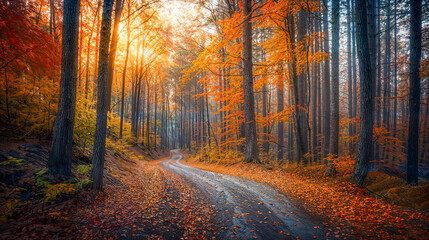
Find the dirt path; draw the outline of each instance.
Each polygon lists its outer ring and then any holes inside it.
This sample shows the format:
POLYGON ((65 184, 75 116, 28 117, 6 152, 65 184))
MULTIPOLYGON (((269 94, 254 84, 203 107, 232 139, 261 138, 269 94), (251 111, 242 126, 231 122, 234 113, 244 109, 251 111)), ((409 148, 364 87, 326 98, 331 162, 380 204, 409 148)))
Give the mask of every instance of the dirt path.
POLYGON ((289 239, 298 237, 304 239, 322 238, 326 239, 328 230, 321 222, 313 218, 291 203, 288 198, 266 185, 249 180, 234 177, 202 170, 185 165, 181 163, 183 157, 178 150, 173 150, 171 158, 160 163, 166 169, 183 177, 199 188, 214 206, 220 221, 224 226, 220 226, 219 229, 224 230, 217 233, 218 237, 225 239, 233 238, 244 239, 289 239))

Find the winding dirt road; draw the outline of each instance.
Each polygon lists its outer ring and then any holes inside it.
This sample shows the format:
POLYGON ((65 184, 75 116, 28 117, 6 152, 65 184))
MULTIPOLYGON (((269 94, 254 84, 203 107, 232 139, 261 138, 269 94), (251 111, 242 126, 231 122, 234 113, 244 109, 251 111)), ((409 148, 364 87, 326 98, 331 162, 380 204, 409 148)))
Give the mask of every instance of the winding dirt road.
POLYGON ((321 238, 326 239, 328 230, 321 222, 308 215, 301 209, 293 205, 289 199, 272 188, 263 184, 249 180, 212 172, 197 169, 181 163, 183 157, 178 150, 173 150, 170 159, 160 163, 164 167, 168 170, 181 176, 190 181, 190 184, 194 185, 199 188, 210 201, 216 210, 219 223, 224 226, 219 226, 218 234, 217 238, 226 239, 234 238, 243 239, 297 239, 295 238, 306 239, 321 238))

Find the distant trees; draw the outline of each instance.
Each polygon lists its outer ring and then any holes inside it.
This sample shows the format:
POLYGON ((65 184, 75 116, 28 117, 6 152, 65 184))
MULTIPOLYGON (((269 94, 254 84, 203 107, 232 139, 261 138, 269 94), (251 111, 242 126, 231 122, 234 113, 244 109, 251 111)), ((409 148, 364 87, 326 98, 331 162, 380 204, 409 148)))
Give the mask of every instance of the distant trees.
POLYGON ((48 164, 50 172, 68 176, 71 174, 72 156, 73 132, 75 114, 76 100, 76 92, 78 72, 78 47, 79 25, 80 0, 64 0, 62 40, 62 51, 61 78, 58 110, 48 164))
MULTIPOLYGON (((59 1, 41 4, 36 0, 18 0, 0 4, 0 32, 0 87, 0 114, 6 117, 0 119, 1 134, 20 139, 30 136, 49 139, 54 135, 49 163, 50 172, 70 175, 72 144, 75 158, 94 161, 94 188, 101 189, 105 148, 113 150, 118 144, 131 144, 149 153, 178 147, 201 152, 205 159, 239 159, 249 162, 271 162, 302 164, 324 164, 328 174, 344 171, 343 161, 356 161, 353 174, 355 181, 362 184, 370 168, 380 171, 407 165, 407 184, 418 185, 418 166, 429 157, 429 109, 426 104, 428 93, 426 86, 428 71, 427 49, 423 47, 427 41, 424 12, 427 7, 421 3, 392 0, 362 1, 255 1, 224 0, 215 4, 175 3, 208 10, 210 16, 192 17, 193 21, 170 22, 160 4, 171 4, 157 1, 95 0, 81 1, 81 12, 65 13, 63 18, 58 11, 59 1), (60 72, 59 63, 59 42, 63 43, 63 64, 60 72), (106 141, 106 125, 111 139, 106 141), (410 48, 404 44, 410 35, 410 48), (340 19, 347 19, 346 24, 341 24, 340 19), (104 20, 100 15, 102 3, 104 20), (106 20, 107 6, 110 20, 106 20), (128 15, 121 18, 123 11, 128 15)), ((77 2, 67 0, 64 6, 80 7, 77 2)), ((184 17, 189 17, 185 11, 181 11, 184 17)))
MULTIPOLYGON (((361 42, 356 44, 357 20, 353 17, 355 1, 348 1, 344 12, 340 10, 340 1, 324 2, 307 8, 290 2, 279 1, 256 7, 258 14, 252 20, 252 27, 257 34, 268 29, 263 37, 252 39, 254 54, 253 67, 255 103, 256 129, 259 144, 258 148, 264 150, 263 161, 271 160, 275 155, 281 160, 284 151, 288 151, 287 160, 305 164, 309 162, 317 163, 321 156, 322 162, 328 162, 328 173, 333 174, 337 164, 344 159, 356 159, 355 153, 359 155, 355 170, 359 183, 363 181, 370 166, 376 167, 395 159, 404 159, 401 143, 406 136, 399 137, 392 130, 392 121, 395 126, 398 115, 391 111, 397 103, 391 105, 391 88, 396 101, 401 98, 397 94, 397 81, 391 83, 390 79, 397 79, 395 66, 394 78, 390 76, 392 72, 392 62, 398 63, 397 57, 392 58, 390 54, 392 38, 390 32, 391 25, 396 29, 396 17, 391 18, 390 7, 375 1, 365 2, 363 10, 366 16, 366 25, 365 35, 367 39, 368 52, 363 53, 361 42), (347 11, 347 45, 340 46, 341 33, 340 16, 347 11), (356 64, 356 48, 358 44, 360 60, 372 63, 366 67, 356 64), (277 103, 277 111, 270 119, 270 108, 268 103, 277 103), (377 114, 377 127, 373 127, 374 118, 366 113, 373 111, 377 114), (357 94, 358 77, 363 78, 361 94, 357 94), (340 54, 343 50, 346 54, 347 64, 342 64, 340 54), (343 72, 347 73, 347 84, 343 85, 341 76, 343 72), (323 15, 324 21, 320 21, 309 12, 323 15), (332 16, 332 29, 330 32, 328 17, 332 16), (361 149, 356 151, 356 144, 359 140, 361 149), (285 135, 283 122, 287 122, 285 135), (323 75, 322 83, 316 80, 323 75), (383 32, 383 38, 379 37, 379 32, 383 32), (279 121, 275 129, 272 124, 279 121), (317 29, 325 31, 322 35, 317 29), (364 134, 357 133, 359 128, 364 134), (332 46, 329 40, 332 34, 332 46), (350 93, 341 95, 341 91, 350 93), (358 67, 361 74, 356 74, 358 67), (372 95, 368 95, 368 91, 372 91, 372 95), (368 147, 370 142, 374 147, 368 147), (277 148, 270 146, 277 144, 277 148)), ((219 111, 211 116, 219 130, 222 151, 230 151, 235 148, 239 152, 244 141, 241 124, 242 114, 246 114, 244 101, 238 93, 237 76, 245 76, 245 71, 241 72, 241 60, 236 51, 246 44, 245 32, 237 31, 238 27, 232 23, 239 21, 240 11, 234 7, 235 2, 229 1, 213 10, 213 19, 225 19, 219 23, 214 24, 220 31, 211 44, 202 49, 194 64, 181 79, 189 79, 199 75, 208 75, 216 79, 216 83, 207 78, 199 82, 207 83, 212 101, 219 101, 219 111)), ((400 100, 404 107, 402 113, 406 112, 407 101, 400 100)), ((185 112, 192 107, 181 102, 185 112)), ((402 90, 406 89, 406 79, 402 79, 402 90)), ((188 130, 182 130, 180 140, 187 134, 188 130)), ((187 129, 189 125, 181 122, 180 126, 187 129)), ((395 47, 398 40, 394 39, 395 47)), ((191 133, 196 134, 193 128, 191 133)))

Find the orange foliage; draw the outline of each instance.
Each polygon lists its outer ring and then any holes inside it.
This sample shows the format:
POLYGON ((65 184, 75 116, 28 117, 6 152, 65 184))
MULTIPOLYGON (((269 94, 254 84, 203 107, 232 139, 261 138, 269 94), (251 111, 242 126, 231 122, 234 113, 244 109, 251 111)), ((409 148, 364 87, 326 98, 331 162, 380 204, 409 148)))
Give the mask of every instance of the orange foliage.
POLYGON ((0 67, 2 71, 0 97, 1 101, 0 108, 0 115, 5 116, 0 119, 1 131, 17 138, 33 135, 40 137, 51 135, 56 113, 59 82, 59 64, 61 60, 58 42, 41 27, 37 25, 37 20, 31 18, 32 14, 35 14, 32 1, 27 7, 25 1, 15 1, 7 2, 1 1, 0 6, 0 45, 2 50, 0 54, 0 67))

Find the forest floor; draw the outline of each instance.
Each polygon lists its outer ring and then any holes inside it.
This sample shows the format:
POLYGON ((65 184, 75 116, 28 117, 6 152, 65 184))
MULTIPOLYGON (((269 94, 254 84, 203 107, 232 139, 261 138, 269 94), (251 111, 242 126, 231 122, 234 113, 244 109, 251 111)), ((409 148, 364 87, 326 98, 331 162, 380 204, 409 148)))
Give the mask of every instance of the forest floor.
POLYGON ((96 195, 84 185, 84 174, 79 164, 73 164, 73 175, 80 181, 76 183, 46 173, 48 142, 29 141, 25 143, 0 143, 0 214, 0 239, 183 239, 248 239, 252 238, 267 239, 317 238, 330 239, 346 238, 351 239, 365 238, 370 239, 382 238, 391 239, 407 237, 414 239, 427 239, 429 227, 427 210, 392 205, 372 196, 339 178, 323 178, 315 173, 313 178, 304 177, 302 173, 292 172, 264 165, 246 164, 236 162, 225 165, 200 161, 200 157, 192 157, 188 154, 176 151, 169 152, 153 151, 151 157, 139 147, 135 146, 128 149, 126 154, 109 149, 106 154, 105 191, 96 195), (8 159, 6 155, 13 155, 13 159, 8 159), (144 158, 128 157, 132 155, 144 158))
MULTIPOLYGON (((2 143, 0 147, 1 151, 0 172, 0 200, 1 206, 0 239, 169 239, 209 239, 215 236, 215 232, 218 225, 212 205, 208 203, 199 189, 191 186, 182 178, 166 170, 157 163, 161 161, 168 160, 169 152, 153 152, 150 157, 138 147, 131 147, 128 152, 138 156, 144 155, 146 160, 161 158, 156 161, 139 161, 108 149, 106 154, 105 175, 105 190, 96 194, 86 187, 76 189, 74 185, 56 176, 52 176, 47 173, 39 174, 46 169, 48 142, 40 144, 37 140, 24 143, 2 143), (46 198, 54 185, 53 193, 57 192, 55 198, 46 198), (50 186, 43 188, 37 184, 43 180, 50 186), (7 160, 6 156, 11 154, 15 157, 13 161, 7 160), (38 159, 33 158, 32 152, 36 152, 38 159), (64 187, 71 190, 63 191, 64 187)), ((73 164, 73 176, 80 177, 77 164, 73 164)))
POLYGON ((336 238, 340 237, 372 239, 429 239, 429 213, 428 209, 429 193, 429 185, 414 187, 406 186, 396 178, 377 172, 371 172, 366 180, 367 184, 363 189, 350 183, 350 166, 342 166, 348 169, 345 174, 332 177, 326 176, 324 166, 312 166, 306 167, 294 165, 275 166, 271 165, 244 163, 240 160, 224 163, 207 161, 207 156, 203 157, 203 154, 188 154, 182 162, 187 165, 199 169, 238 177, 255 181, 269 186, 288 197, 290 201, 301 207, 309 214, 324 220, 324 225, 329 227, 326 237, 332 236, 336 238), (406 206, 413 202, 412 207, 406 206), (408 198, 406 202, 403 198, 408 198), (406 205, 401 206, 396 204, 406 205))

